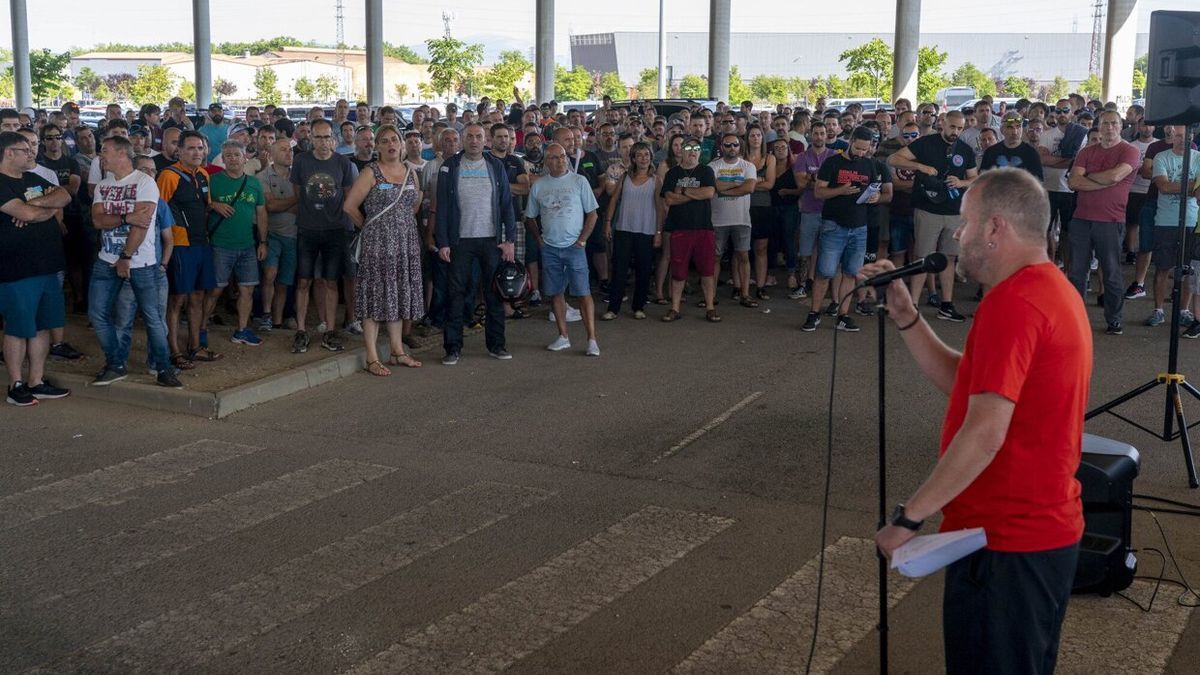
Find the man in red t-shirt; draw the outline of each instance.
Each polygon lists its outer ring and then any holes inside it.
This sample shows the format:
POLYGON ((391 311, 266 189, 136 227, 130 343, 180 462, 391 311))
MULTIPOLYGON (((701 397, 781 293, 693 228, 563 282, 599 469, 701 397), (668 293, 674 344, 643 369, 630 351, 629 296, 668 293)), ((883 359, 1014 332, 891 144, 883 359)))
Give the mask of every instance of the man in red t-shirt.
POLYGON ((1121 248, 1124 237, 1125 211, 1135 172, 1141 165, 1140 153, 1136 147, 1120 138, 1122 119, 1117 111, 1104 111, 1099 117, 1100 140, 1097 144, 1086 146, 1077 154, 1068 179, 1068 186, 1077 193, 1075 208, 1068 233, 1068 277, 1085 301, 1090 262, 1094 250, 1104 282, 1103 303, 1108 335, 1121 335, 1124 294, 1123 274, 1121 266, 1121 248))
MULTIPOLYGON (((1083 302, 1046 254, 1044 228, 1049 219, 1049 200, 1041 184, 1026 171, 1009 167, 983 173, 966 193, 962 206, 962 223, 956 233, 961 245, 960 270, 990 289, 978 309, 962 353, 945 345, 922 319, 901 281, 894 281, 887 296, 889 313, 925 375, 950 398, 942 429, 940 458, 930 476, 908 501, 897 506, 891 524, 877 533, 878 548, 888 556, 916 534, 923 520, 942 510, 944 531, 983 527, 988 541, 985 548, 950 565, 946 573, 943 622, 947 673, 1050 673, 1054 670, 1060 630, 1072 583, 1084 524, 1077 472, 1092 363, 1091 335, 1083 302)), ((889 260, 863 268, 864 277, 895 267, 889 260)))

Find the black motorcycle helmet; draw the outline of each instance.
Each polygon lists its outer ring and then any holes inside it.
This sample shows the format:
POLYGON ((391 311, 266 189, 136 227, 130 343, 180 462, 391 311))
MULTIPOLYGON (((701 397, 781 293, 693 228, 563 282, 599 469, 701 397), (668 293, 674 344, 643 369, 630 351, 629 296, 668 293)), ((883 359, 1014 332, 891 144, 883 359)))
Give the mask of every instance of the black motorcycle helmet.
POLYGON ((493 285, 500 298, 505 302, 514 303, 524 300, 531 290, 527 271, 524 265, 517 261, 510 262, 501 261, 493 281, 493 285))

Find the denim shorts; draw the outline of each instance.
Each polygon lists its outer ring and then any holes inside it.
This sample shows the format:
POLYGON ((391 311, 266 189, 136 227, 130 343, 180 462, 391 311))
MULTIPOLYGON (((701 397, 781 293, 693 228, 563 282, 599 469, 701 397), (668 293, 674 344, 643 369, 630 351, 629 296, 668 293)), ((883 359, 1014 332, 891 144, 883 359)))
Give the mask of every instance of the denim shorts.
POLYGON ((798 252, 798 256, 802 258, 810 257, 815 252, 820 233, 821 223, 821 213, 807 213, 801 212, 800 217, 800 230, 798 252))
POLYGON ((213 246, 214 273, 217 288, 225 288, 230 282, 231 273, 236 277, 236 281, 239 286, 254 286, 259 284, 259 272, 255 246, 242 249, 232 249, 213 246))
POLYGON ((751 247, 751 225, 731 225, 727 226, 714 226, 715 246, 715 254, 722 257, 732 243, 733 252, 748 252, 751 247))
POLYGON ((16 338, 29 339, 35 338, 39 331, 63 327, 65 323, 65 304, 62 285, 57 274, 49 274, 30 277, 10 282, 0 283, 0 313, 5 319, 5 334, 16 338))
POLYGON ((831 279, 837 274, 839 264, 844 275, 855 276, 863 265, 866 248, 867 226, 851 228, 842 227, 832 220, 823 219, 821 223, 820 242, 816 272, 822 278, 831 279))
POLYGON ((578 297, 590 294, 587 254, 585 250, 574 246, 563 248, 555 247, 547 244, 543 248, 541 255, 542 263, 541 271, 543 282, 542 293, 549 298, 566 292, 569 296, 578 297))
POLYGON ((912 241, 914 234, 914 221, 912 215, 892 215, 889 230, 888 250, 890 255, 904 252, 908 250, 912 241))
POLYGON ((297 240, 293 237, 285 237, 274 234, 268 234, 268 252, 264 263, 264 267, 277 269, 276 283, 286 286, 294 286, 297 262, 297 240))

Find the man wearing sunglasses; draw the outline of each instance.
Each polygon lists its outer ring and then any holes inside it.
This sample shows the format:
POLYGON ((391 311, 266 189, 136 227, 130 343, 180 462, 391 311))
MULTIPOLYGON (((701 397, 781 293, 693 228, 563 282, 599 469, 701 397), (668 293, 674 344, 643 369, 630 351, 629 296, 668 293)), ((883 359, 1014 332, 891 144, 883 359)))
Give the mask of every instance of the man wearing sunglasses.
POLYGON ((1023 141, 1023 119, 1018 112, 1005 113, 1002 123, 1002 142, 990 146, 984 151, 981 163, 981 171, 1009 166, 1027 171, 1036 177, 1040 182, 1043 178, 1043 171, 1040 158, 1033 146, 1023 141))
POLYGON ((720 157, 709 164, 716 178, 716 190, 712 206, 712 219, 715 235, 715 258, 717 267, 726 252, 732 244, 731 283, 735 288, 735 297, 744 307, 753 308, 759 304, 749 296, 749 252, 751 245, 750 201, 758 180, 755 164, 741 158, 741 141, 739 136, 731 132, 725 132, 720 139, 720 157))

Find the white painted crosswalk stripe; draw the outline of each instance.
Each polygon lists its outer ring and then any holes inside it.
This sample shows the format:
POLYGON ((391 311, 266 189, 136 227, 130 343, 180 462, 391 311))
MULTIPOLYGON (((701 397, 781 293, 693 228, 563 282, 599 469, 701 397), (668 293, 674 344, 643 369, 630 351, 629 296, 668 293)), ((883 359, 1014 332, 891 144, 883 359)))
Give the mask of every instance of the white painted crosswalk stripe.
POLYGON ((491 672, 502 670, 541 647, 667 567, 732 524, 731 519, 648 506, 525 575, 484 596, 471 605, 431 625, 348 671, 357 675, 380 673, 491 672))
MULTIPOLYGON (((813 613, 816 598, 818 558, 814 556, 802 568, 697 649, 674 669, 674 673, 753 673, 758 674, 803 672, 812 635, 813 613)), ((858 642, 876 627, 878 615, 877 562, 874 540, 843 537, 826 548, 824 587, 822 597, 821 625, 811 673, 826 673, 858 642)), ((893 575, 889 580, 889 605, 894 606, 916 585, 914 581, 893 575)))
POLYGON ((175 672, 191 669, 242 643, 312 611, 504 519, 553 495, 549 491, 484 481, 446 495, 213 594, 204 599, 173 610, 77 652, 33 672, 81 671, 103 665, 106 669, 122 673, 175 672))
POLYGON ((88 545, 85 559, 74 558, 66 565, 55 565, 53 560, 37 571, 46 588, 27 589, 42 603, 65 597, 222 537, 238 532, 393 472, 396 468, 341 459, 334 459, 307 467, 149 522, 137 528, 121 532, 88 545))
POLYGON ((135 489, 171 480, 203 468, 256 452, 263 448, 206 439, 125 462, 0 498, 0 530, 6 530, 89 504, 101 501, 135 489))
MULTIPOLYGON (((1180 605, 1176 600, 1181 593, 1178 587, 1163 585, 1148 613, 1119 597, 1074 596, 1070 599, 1060 644, 1057 673, 1091 675, 1095 673, 1165 673, 1170 658, 1195 608, 1180 605)), ((1149 603, 1155 582, 1138 580, 1124 593, 1145 606, 1149 603)), ((1191 595, 1184 597, 1184 602, 1197 602, 1191 595)))

